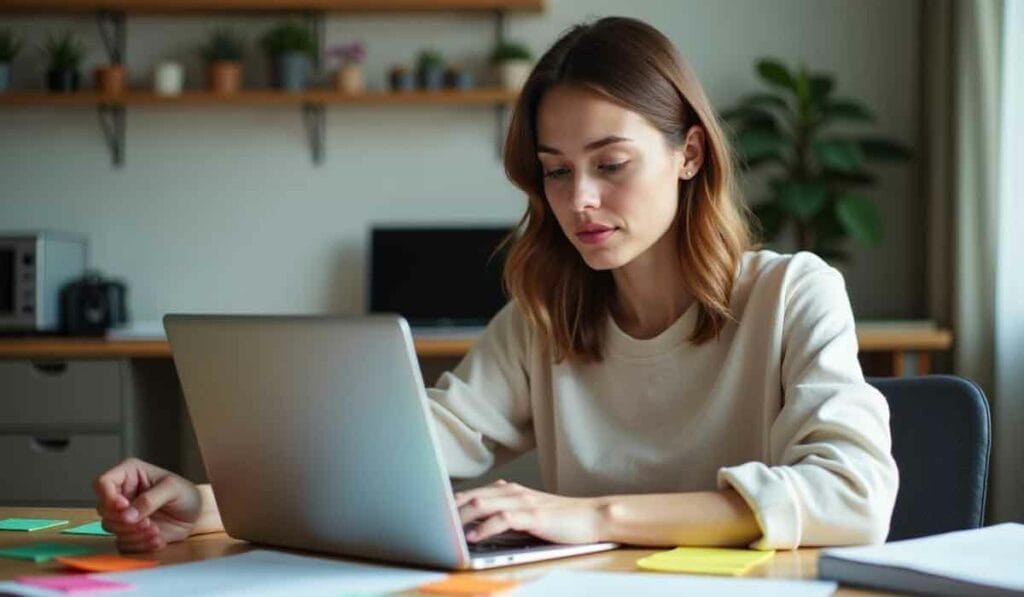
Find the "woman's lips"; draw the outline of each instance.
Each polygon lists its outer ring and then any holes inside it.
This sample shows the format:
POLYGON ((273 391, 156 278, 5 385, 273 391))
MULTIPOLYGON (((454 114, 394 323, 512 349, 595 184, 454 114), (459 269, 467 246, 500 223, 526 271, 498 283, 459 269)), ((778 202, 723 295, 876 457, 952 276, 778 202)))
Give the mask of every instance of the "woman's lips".
POLYGON ((585 244, 600 244, 604 242, 617 231, 617 228, 593 228, 595 229, 583 230, 577 233, 577 237, 585 244))

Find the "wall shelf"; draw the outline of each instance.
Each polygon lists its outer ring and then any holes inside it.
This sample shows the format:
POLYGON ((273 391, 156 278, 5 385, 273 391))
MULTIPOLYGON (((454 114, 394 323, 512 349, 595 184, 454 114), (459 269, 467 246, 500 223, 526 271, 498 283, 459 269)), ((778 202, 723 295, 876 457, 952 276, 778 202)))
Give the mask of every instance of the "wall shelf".
POLYGON ((496 11, 540 13, 544 8, 544 0, 3 0, 0 4, 0 12, 36 13, 47 12, 89 12, 112 11, 131 13, 151 13, 264 11, 392 12, 434 12, 457 11, 486 12, 496 11))

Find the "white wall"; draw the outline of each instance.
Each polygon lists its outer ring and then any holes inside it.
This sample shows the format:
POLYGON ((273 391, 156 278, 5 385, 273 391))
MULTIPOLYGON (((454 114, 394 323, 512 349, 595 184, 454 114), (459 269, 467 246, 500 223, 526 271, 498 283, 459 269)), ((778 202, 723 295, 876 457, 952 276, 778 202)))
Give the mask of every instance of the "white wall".
MULTIPOLYGON (((191 107, 130 107, 127 119, 127 164, 113 169, 92 108, 0 108, 0 229, 53 228, 80 231, 92 240, 94 266, 129 281, 134 318, 153 321, 168 311, 354 312, 363 310, 364 249, 370 224, 377 222, 512 223, 525 205, 520 195, 505 179, 495 152, 494 110, 486 108, 329 108, 327 114, 327 159, 321 168, 311 164, 298 108, 191 107)), ((668 34, 693 64, 717 107, 723 108, 756 87, 752 64, 759 56, 772 55, 838 74, 838 92, 865 101, 878 115, 879 129, 913 147, 919 133, 918 2, 914 0, 836 0, 614 1, 548 0, 545 14, 509 17, 509 34, 542 52, 564 28, 586 17, 619 14, 643 18, 668 34)), ((873 192, 888 223, 884 247, 859 253, 847 273, 856 314, 863 317, 924 317, 924 242, 916 167, 881 168, 881 185, 873 192)), ((368 43, 370 85, 380 86, 384 70, 395 61, 409 61, 427 44, 477 67, 492 42, 493 21, 473 15, 377 16, 334 14, 327 21, 328 44, 360 38, 368 43)), ((200 84, 200 64, 194 50, 213 24, 239 25, 252 40, 275 20, 268 16, 208 16, 167 18, 129 17, 127 66, 135 82, 143 83, 154 62, 166 57, 186 60, 192 83, 200 84)), ((0 23, 26 35, 33 46, 49 32, 69 27, 83 34, 91 46, 85 72, 105 59, 91 16, 2 16, 0 23)), ((42 59, 32 47, 15 61, 15 85, 41 87, 42 59)), ((262 58, 255 49, 246 62, 250 81, 262 81, 262 58)))

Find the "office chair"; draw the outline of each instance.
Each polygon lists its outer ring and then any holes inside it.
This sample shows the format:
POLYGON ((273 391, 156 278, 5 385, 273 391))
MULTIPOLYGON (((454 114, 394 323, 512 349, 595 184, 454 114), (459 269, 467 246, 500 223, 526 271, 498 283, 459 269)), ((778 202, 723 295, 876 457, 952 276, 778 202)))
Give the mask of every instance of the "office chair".
POLYGON ((989 409, 986 397, 978 386, 965 378, 941 374, 907 378, 867 378, 868 382, 878 389, 886 398, 890 409, 893 455, 900 472, 900 485, 887 541, 912 538, 956 530, 976 528, 983 526, 991 442, 989 409))

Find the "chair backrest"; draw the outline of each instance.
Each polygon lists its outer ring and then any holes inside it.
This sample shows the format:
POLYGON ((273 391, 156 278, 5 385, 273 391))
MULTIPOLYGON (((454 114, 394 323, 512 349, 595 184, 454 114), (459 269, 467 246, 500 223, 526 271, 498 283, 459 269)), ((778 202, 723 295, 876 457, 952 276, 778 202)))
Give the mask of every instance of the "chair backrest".
POLYGON ((912 378, 867 378, 886 398, 890 409, 894 457, 900 472, 900 485, 888 539, 892 541, 963 529, 977 528, 983 525, 991 441, 989 407, 982 390, 970 380, 956 376, 932 375, 912 378))

